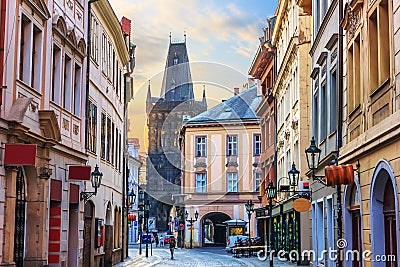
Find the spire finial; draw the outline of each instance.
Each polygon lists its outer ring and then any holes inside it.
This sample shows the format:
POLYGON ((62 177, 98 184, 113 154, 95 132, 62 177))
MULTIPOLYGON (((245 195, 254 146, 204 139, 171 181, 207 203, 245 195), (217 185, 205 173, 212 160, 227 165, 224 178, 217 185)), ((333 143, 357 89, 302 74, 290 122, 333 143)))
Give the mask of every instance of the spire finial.
POLYGON ((170 31, 169 36, 170 44, 172 41, 172 36, 170 31))
POLYGON ((186 30, 184 30, 184 41, 186 44, 186 38, 187 34, 186 36, 186 30))

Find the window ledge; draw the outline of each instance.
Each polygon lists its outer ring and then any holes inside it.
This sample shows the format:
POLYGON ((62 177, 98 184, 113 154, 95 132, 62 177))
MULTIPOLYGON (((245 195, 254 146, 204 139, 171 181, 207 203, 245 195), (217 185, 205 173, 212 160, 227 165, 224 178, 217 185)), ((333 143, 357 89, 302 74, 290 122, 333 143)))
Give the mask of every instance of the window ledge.
POLYGON ((350 112, 349 113, 348 117, 351 118, 355 115, 360 108, 361 106, 361 104, 359 104, 350 112))
POLYGON ((387 79, 370 94, 370 98, 372 98, 377 94, 384 88, 386 87, 386 86, 390 81, 391 80, 390 77, 387 79))

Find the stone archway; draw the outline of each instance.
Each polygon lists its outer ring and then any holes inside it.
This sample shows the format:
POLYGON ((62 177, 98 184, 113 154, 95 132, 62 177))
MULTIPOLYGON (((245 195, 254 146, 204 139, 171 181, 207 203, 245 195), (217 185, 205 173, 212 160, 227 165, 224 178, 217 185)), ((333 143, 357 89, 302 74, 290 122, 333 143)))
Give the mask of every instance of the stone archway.
MULTIPOLYGON (((395 255, 396 262, 391 262, 389 263, 397 265, 398 262, 397 257, 400 253, 398 251, 400 247, 399 240, 399 216, 398 197, 397 184, 394 175, 393 169, 387 161, 381 160, 375 169, 372 179, 370 197, 371 235, 372 255, 395 255)), ((373 266, 386 266, 385 262, 373 262, 373 266)))
POLYGON ((201 220, 201 227, 202 231, 201 236, 201 244, 204 248, 204 246, 221 246, 221 247, 226 245, 226 227, 223 222, 231 219, 230 215, 220 212, 212 212, 203 216, 201 220))

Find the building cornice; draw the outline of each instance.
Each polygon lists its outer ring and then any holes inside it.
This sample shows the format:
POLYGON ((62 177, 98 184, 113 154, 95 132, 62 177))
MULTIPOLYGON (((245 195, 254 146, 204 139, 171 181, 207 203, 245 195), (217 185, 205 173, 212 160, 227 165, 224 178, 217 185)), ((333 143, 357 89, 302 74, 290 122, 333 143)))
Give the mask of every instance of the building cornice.
POLYGON ((120 59, 123 66, 124 66, 128 63, 130 59, 127 47, 125 41, 123 32, 120 24, 108 0, 100 0, 94 4, 93 3, 93 8, 97 11, 95 11, 102 19, 102 23, 107 29, 112 36, 117 53, 120 59))
POLYGON ((279 3, 279 4, 275 12, 276 18, 272 36, 272 43, 275 47, 276 45, 278 36, 281 29, 281 25, 283 21, 284 15, 285 12, 288 4, 288 0, 280 0, 279 3))

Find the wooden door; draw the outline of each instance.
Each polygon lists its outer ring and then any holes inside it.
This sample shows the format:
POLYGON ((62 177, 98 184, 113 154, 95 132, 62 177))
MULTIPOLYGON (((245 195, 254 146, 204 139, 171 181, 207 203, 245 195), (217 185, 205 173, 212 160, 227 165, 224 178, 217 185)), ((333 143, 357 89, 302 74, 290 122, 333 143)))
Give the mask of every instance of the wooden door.
POLYGON ((91 266, 90 261, 91 263, 91 233, 92 219, 90 218, 85 218, 84 225, 84 240, 83 259, 83 267, 89 267, 91 266))

